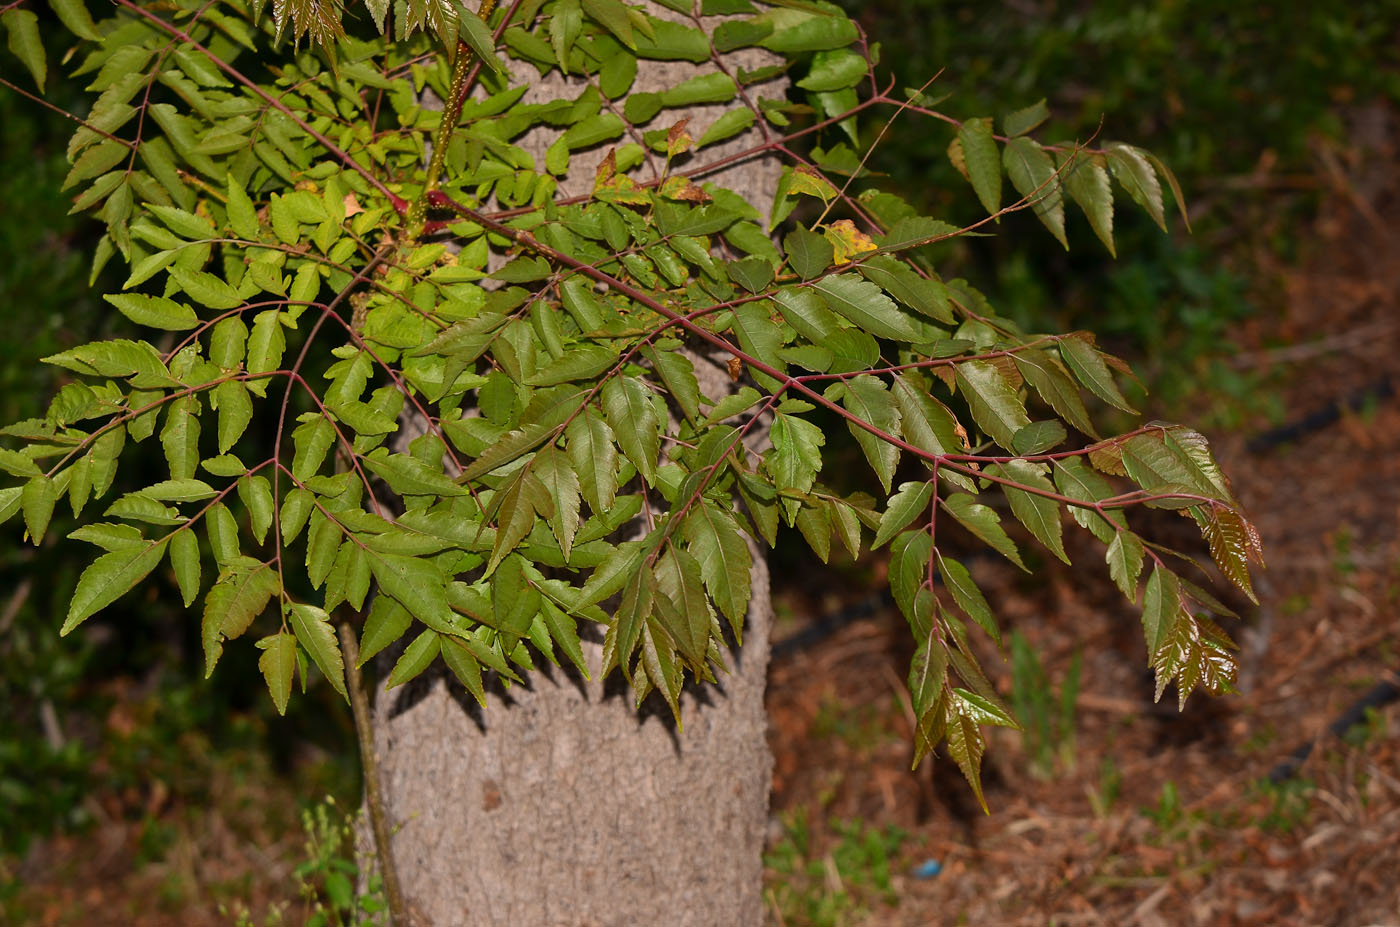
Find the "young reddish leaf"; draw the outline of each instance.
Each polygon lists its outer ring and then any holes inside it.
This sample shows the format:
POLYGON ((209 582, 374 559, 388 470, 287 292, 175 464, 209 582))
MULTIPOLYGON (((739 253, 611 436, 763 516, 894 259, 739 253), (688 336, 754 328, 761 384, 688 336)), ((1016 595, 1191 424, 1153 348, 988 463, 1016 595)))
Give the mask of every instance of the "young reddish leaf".
POLYGON ((969 783, 984 813, 990 813, 983 794, 980 781, 980 765, 986 745, 976 721, 967 715, 961 713, 952 700, 946 700, 946 739, 948 755, 955 761, 969 783))
POLYGON ((1209 546, 1211 555, 1223 574, 1258 605, 1258 599, 1253 590, 1249 572, 1249 562, 1253 559, 1260 559, 1257 533, 1238 512, 1225 509, 1211 508, 1202 529, 1209 546))

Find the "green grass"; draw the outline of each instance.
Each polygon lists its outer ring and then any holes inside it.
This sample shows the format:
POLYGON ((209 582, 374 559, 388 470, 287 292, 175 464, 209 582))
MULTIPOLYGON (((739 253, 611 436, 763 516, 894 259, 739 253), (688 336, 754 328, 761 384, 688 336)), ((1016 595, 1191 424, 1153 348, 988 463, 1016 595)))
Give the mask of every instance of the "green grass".
POLYGON ((908 834, 894 826, 878 828, 863 822, 834 819, 828 822, 832 843, 824 852, 817 848, 805 811, 800 809, 783 816, 784 837, 763 857, 768 871, 767 900, 781 916, 783 923, 792 927, 844 927, 858 922, 875 905, 897 903, 892 877, 908 834))

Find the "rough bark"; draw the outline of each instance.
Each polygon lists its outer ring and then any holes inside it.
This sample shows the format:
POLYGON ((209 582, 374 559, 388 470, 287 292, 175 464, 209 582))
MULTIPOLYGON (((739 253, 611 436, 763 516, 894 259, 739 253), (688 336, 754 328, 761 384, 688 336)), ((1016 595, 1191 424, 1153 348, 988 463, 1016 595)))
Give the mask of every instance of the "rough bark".
MULTIPOLYGON (((410 907, 421 925, 512 925, 516 927, 600 927, 665 924, 681 927, 741 927, 762 922, 761 863, 771 771, 763 703, 771 617, 767 566, 755 549, 754 590, 742 648, 728 657, 731 672, 714 687, 688 687, 682 699, 683 727, 678 730, 664 706, 645 705, 639 713, 618 678, 599 683, 601 639, 585 644, 593 681, 551 667, 531 675, 527 685, 493 691, 483 712, 445 675, 377 696, 373 726, 392 820, 398 829, 392 845, 410 907)), ((766 215, 780 168, 774 158, 745 161, 707 178, 742 193, 766 215)), ((690 64, 644 62, 633 92, 670 87, 697 70, 690 64)), ((605 148, 576 154, 561 194, 587 192, 605 148)), ((687 113, 663 113, 649 128, 663 127, 688 114, 696 139, 725 107, 699 107, 687 113)), ((695 358, 702 389, 714 398, 733 387, 721 366, 695 358)), ((582 86, 527 72, 536 100, 577 94, 582 86)), ((753 146, 762 136, 755 130, 700 154, 704 161, 753 146)), ((726 56, 728 67, 757 67, 759 52, 726 56)), ((541 159, 550 138, 535 137, 527 141, 541 159)))

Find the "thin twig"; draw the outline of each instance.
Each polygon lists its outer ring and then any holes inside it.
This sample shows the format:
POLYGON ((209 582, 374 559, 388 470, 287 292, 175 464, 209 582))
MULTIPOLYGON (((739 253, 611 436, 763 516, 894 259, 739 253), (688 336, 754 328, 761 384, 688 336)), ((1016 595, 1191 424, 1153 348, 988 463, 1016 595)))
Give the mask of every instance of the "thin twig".
POLYGON ((368 810, 392 925, 396 927, 409 927, 406 904, 392 851, 390 831, 371 726, 369 706, 359 667, 359 653, 355 634, 348 623, 342 623, 339 628, 341 646, 346 665, 348 689, 360 751, 368 810))

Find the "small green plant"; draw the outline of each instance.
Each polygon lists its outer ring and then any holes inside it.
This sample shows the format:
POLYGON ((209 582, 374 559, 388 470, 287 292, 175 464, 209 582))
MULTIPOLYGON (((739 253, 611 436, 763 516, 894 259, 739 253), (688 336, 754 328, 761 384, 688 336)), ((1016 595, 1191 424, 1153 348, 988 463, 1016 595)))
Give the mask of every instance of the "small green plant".
POLYGON ((1096 817, 1105 818, 1110 814, 1121 793, 1122 775, 1114 757, 1111 753, 1106 753, 1100 765, 1099 781, 1097 786, 1088 786, 1089 799, 1096 817))
POLYGON ((1259 827, 1269 833, 1280 834, 1290 833, 1306 825, 1310 817, 1311 807, 1311 796, 1315 788, 1314 783, 1309 779, 1291 778, 1278 782, 1264 777, 1256 782, 1254 788, 1255 793, 1269 802, 1269 809, 1255 821, 1259 827))
POLYGON ((1362 720, 1353 725, 1342 734, 1342 741, 1352 748, 1361 749, 1385 739, 1387 731, 1387 722, 1384 713, 1373 706, 1364 707, 1362 720))
POLYGON ((1076 651, 1057 693, 1052 686, 1047 673, 1035 651, 1021 632, 1015 631, 1011 638, 1013 691, 1012 702, 1014 713, 1021 723, 1024 753, 1030 758, 1031 773, 1038 778, 1049 779, 1058 771, 1073 771, 1075 764, 1075 708, 1080 682, 1081 655, 1076 651))
POLYGON ((812 732, 814 736, 840 740, 857 752, 866 753, 899 737, 888 722, 892 714, 888 705, 872 704, 848 704, 833 696, 823 700, 812 725, 812 732))
POLYGON ((1182 808, 1178 791, 1174 782, 1169 781, 1164 783, 1156 806, 1143 808, 1142 813, 1154 823, 1158 829, 1164 832, 1171 831, 1181 823, 1184 812, 1182 808))
POLYGON ((784 836, 765 856, 765 863, 770 872, 769 905, 780 914, 782 923, 829 927, 853 924, 875 903, 894 904, 897 900, 891 880, 892 865, 908 835, 898 827, 877 828, 860 821, 831 820, 829 827, 838 841, 825 853, 815 852, 805 809, 797 809, 783 817, 784 836))
MULTIPOLYGON (((374 864, 373 854, 362 851, 355 837, 362 812, 344 812, 332 796, 328 796, 324 800, 302 811, 302 827, 305 838, 304 859, 294 870, 298 894, 305 904, 305 914, 296 922, 306 927, 385 927, 389 924, 381 877, 374 864)), ((286 922, 287 903, 279 902, 270 905, 259 922, 245 903, 235 903, 231 908, 221 906, 221 913, 232 918, 233 927, 282 927, 286 922)))
POLYGON ((374 868, 372 855, 362 852, 356 842, 355 831, 360 812, 346 814, 338 808, 333 797, 328 796, 323 802, 303 811, 306 860, 295 869, 300 894, 311 908, 306 927, 345 927, 352 924, 365 926, 387 924, 386 907, 380 875, 374 868))

